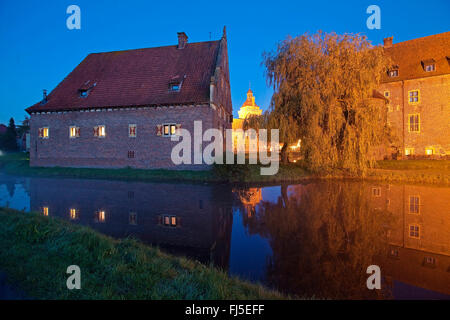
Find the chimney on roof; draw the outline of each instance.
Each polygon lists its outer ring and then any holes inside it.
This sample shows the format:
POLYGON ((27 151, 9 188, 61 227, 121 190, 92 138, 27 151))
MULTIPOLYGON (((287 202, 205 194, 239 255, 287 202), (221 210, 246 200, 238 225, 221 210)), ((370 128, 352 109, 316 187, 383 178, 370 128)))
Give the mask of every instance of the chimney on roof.
POLYGON ((179 49, 183 49, 186 45, 188 40, 188 36, 183 32, 178 32, 178 44, 177 48, 179 49))
POLYGON ((384 48, 389 48, 393 46, 393 37, 387 37, 389 38, 384 38, 384 48))
POLYGON ((42 102, 45 102, 43 103, 47 102, 47 90, 45 89, 43 89, 43 98, 42 102))

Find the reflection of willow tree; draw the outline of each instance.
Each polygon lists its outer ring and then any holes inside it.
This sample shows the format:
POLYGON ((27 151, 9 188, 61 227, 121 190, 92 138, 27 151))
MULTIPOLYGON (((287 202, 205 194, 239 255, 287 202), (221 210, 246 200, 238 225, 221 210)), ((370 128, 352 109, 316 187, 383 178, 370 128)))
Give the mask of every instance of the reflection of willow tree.
POLYGON ((256 216, 250 219, 243 217, 250 233, 258 233, 268 238, 273 251, 273 255, 267 269, 267 284, 288 293, 321 298, 376 298, 379 292, 368 290, 365 283, 369 275, 366 272, 367 267, 373 263, 373 257, 385 251, 385 231, 390 222, 390 216, 384 211, 371 209, 367 192, 360 184, 331 182, 298 186, 294 195, 288 198, 285 186, 282 190, 282 196, 277 203, 263 202, 256 216))

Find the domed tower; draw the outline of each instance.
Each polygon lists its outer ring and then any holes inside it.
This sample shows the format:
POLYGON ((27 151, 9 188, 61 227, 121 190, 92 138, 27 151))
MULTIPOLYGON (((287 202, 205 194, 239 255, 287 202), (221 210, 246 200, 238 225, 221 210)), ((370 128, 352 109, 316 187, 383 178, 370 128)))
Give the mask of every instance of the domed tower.
POLYGON ((247 93, 247 98, 243 105, 241 107, 239 111, 238 110, 239 119, 245 119, 247 116, 252 115, 261 115, 262 111, 260 107, 256 105, 255 100, 255 98, 251 89, 249 89, 247 93))

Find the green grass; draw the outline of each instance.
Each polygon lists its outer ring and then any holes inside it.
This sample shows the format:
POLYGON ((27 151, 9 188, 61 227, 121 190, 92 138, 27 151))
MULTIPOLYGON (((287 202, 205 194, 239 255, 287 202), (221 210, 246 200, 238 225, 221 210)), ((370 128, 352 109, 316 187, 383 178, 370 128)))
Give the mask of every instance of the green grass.
POLYGON ((161 169, 157 170, 137 169, 130 168, 116 169, 78 168, 58 167, 30 167, 28 155, 24 153, 10 153, 0 156, 0 170, 5 173, 15 175, 30 176, 53 177, 68 177, 92 179, 110 179, 140 181, 181 181, 202 183, 207 182, 215 183, 222 182, 242 182, 246 183, 257 182, 272 182, 272 183, 289 181, 290 182, 298 181, 309 177, 308 173, 298 165, 292 164, 280 167, 279 171, 276 175, 264 176, 260 174, 261 165, 229 165, 221 166, 226 170, 220 169, 218 165, 211 170, 198 171, 190 170, 165 170, 161 169))
MULTIPOLYGON (((293 183, 313 178, 348 178, 361 179, 361 177, 350 176, 344 171, 338 171, 321 175, 313 175, 303 168, 301 162, 281 165, 277 174, 265 176, 260 174, 261 165, 215 165, 212 170, 202 171, 178 170, 152 170, 125 168, 121 169, 68 168, 64 167, 30 167, 28 155, 24 153, 11 153, 0 156, 0 171, 9 174, 27 176, 56 177, 69 177, 89 179, 106 179, 140 181, 152 181, 159 182, 182 181, 193 183, 259 183, 273 184, 278 183, 293 183)), ((370 169, 364 179, 411 183, 422 183, 446 185, 450 185, 450 161, 446 160, 386 160, 377 162, 376 168, 370 169)))
POLYGON ((380 169, 391 170, 433 170, 446 171, 450 171, 450 160, 385 160, 383 161, 378 161, 376 166, 380 169))
POLYGON ((197 182, 209 182, 217 181, 213 176, 211 171, 168 170, 147 170, 127 168, 119 169, 74 168, 64 167, 30 167, 28 155, 24 153, 11 153, 0 156, 0 169, 4 172, 9 174, 29 176, 55 177, 67 177, 99 179, 133 180, 148 181, 159 181, 182 180, 197 182))
POLYGON ((165 254, 158 249, 144 245, 134 239, 115 240, 86 227, 81 226, 56 218, 50 218, 34 213, 27 213, 0 207, 0 270, 6 273, 8 282, 31 298, 42 299, 282 299, 287 297, 261 286, 230 277, 225 273, 212 267, 208 267, 194 261, 165 254), (67 277, 66 270, 69 265, 78 265, 81 270, 81 290, 68 290, 66 285, 67 277))
POLYGON ((383 161, 378 161, 376 169, 369 170, 367 178, 370 179, 397 182, 414 183, 429 184, 450 185, 450 161, 446 160, 387 160, 383 161))

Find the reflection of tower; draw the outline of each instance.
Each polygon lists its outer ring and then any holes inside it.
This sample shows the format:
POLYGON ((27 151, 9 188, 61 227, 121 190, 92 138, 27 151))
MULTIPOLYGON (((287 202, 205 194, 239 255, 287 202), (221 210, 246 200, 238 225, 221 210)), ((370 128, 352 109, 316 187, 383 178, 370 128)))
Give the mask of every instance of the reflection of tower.
POLYGON ((241 194, 240 195, 240 199, 243 206, 248 217, 251 218, 250 217, 254 216, 255 212, 256 205, 262 201, 262 195, 261 188, 250 188, 246 190, 241 194))

